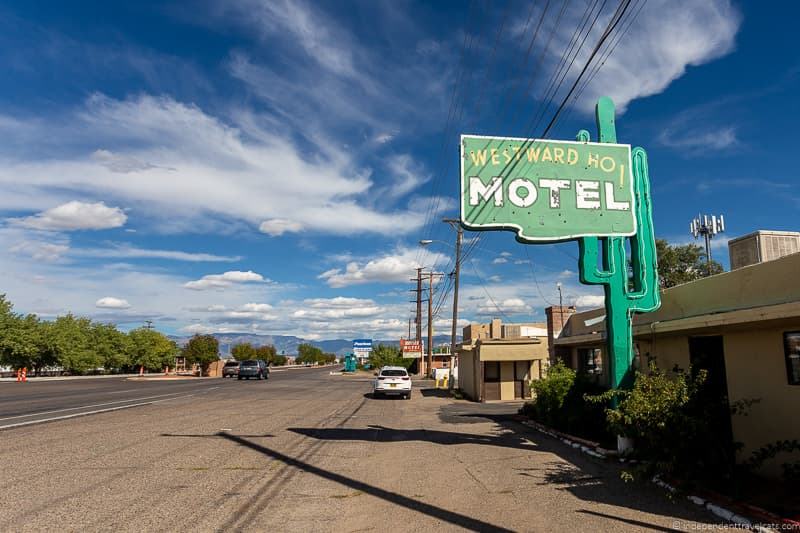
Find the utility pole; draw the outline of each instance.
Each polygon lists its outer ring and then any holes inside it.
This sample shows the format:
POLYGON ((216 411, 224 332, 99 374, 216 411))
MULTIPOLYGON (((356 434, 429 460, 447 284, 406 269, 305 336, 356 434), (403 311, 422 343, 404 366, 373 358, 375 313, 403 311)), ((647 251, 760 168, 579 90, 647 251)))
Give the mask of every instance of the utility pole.
POLYGON ((427 368, 428 375, 432 375, 433 349, 433 319, 432 315, 433 287, 433 280, 434 274, 432 271, 429 275, 428 304, 428 345, 427 368))
POLYGON ((711 241, 714 236, 725 231, 724 216, 722 215, 718 216, 698 215, 690 224, 690 232, 696 240, 699 235, 703 235, 705 242, 705 248, 707 264, 707 274, 711 276, 711 241))
POLYGON ((451 391, 454 387, 454 372, 456 352, 456 341, 457 333, 458 311, 459 287, 461 256, 461 250, 463 239, 463 229, 458 219, 452 219, 446 218, 442 221, 449 224, 457 231, 455 253, 454 286, 451 337, 451 348, 448 383, 448 387, 451 391))
POLYGON ((563 311, 563 303, 562 290, 562 286, 560 282, 557 282, 557 287, 559 294, 559 304, 560 322, 561 325, 560 328, 562 331, 564 326, 563 311))
POLYGON ((433 279, 437 276, 443 276, 443 274, 431 272, 427 274, 429 283, 428 292, 428 342, 427 371, 428 375, 432 375, 433 353, 433 311, 432 307, 433 299, 433 279))
POLYGON ((417 271, 417 287, 416 291, 417 295, 416 310, 416 340, 421 342, 422 328, 422 324, 421 320, 422 316, 422 269, 421 267, 416 269, 417 271))
MULTIPOLYGON (((416 340, 421 345, 422 324, 421 320, 422 316, 422 267, 416 269, 417 273, 416 278, 412 278, 411 281, 416 281, 417 285, 416 289, 411 289, 411 292, 416 292, 416 315, 415 319, 416 331, 416 340)), ((424 362, 421 355, 418 367, 418 373, 422 374, 422 369, 424 362)), ((409 325, 409 338, 410 336, 410 323, 409 325)))

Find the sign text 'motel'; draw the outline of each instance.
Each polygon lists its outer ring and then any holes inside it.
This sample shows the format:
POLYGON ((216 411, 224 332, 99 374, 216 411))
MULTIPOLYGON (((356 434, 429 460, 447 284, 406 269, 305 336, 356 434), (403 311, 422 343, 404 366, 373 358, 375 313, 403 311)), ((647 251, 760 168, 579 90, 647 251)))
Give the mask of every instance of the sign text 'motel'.
POLYGON ((462 220, 469 229, 513 229, 521 241, 560 241, 585 236, 631 236, 636 233, 635 200, 631 170, 631 146, 618 144, 540 140, 463 135, 461 139, 462 220))
POLYGON ((633 386, 634 374, 632 370, 633 348, 631 322, 633 313, 651 312, 660 306, 660 298, 647 157, 644 150, 617 143, 613 101, 602 96, 595 105, 599 143, 591 143, 588 131, 580 130, 576 142, 463 135, 461 139, 461 223, 465 228, 475 230, 513 230, 520 242, 529 243, 577 240, 579 247, 579 275, 582 283, 604 286, 606 313, 606 339, 612 388, 633 386))

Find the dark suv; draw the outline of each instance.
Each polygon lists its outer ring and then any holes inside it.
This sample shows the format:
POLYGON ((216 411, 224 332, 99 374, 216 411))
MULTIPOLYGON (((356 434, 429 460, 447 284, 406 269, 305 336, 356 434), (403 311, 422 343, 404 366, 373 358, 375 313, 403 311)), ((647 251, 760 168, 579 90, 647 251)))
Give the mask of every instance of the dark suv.
POLYGON ((235 361, 227 361, 224 365, 222 371, 222 378, 229 377, 233 377, 238 375, 239 367, 239 362, 235 361))
POLYGON ((246 360, 239 363, 238 378, 239 380, 246 378, 269 379, 269 369, 267 363, 262 360, 246 360))

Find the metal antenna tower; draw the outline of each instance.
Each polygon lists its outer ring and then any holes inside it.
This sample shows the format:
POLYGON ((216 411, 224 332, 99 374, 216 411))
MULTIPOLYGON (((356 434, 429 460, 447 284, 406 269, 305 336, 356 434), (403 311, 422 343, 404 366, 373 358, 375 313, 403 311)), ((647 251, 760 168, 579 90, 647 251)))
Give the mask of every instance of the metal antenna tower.
POLYGON ((696 240, 701 234, 704 238, 707 263, 707 269, 709 276, 711 273, 711 241, 716 235, 725 231, 724 215, 718 217, 714 215, 710 216, 697 214, 699 215, 690 223, 690 232, 696 240))

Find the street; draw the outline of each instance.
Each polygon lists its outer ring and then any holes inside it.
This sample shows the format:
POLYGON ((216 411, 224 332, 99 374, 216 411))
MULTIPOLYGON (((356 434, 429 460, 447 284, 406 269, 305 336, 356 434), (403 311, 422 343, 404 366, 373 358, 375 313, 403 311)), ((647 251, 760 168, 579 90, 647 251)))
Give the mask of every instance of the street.
POLYGON ((120 379, 62 381, 56 383, 0 384, 0 425, 46 417, 30 414, 79 407, 55 415, 84 412, 87 406, 120 402, 92 409, 150 402, 146 405, 0 430, 2 466, 0 477, 0 531, 80 530, 163 531, 377 531, 490 530, 535 531, 669 531, 693 522, 714 523, 715 518, 681 498, 671 501, 662 490, 649 483, 623 483, 616 465, 595 460, 506 418, 516 407, 508 404, 478 404, 456 400, 416 383, 412 401, 371 399, 369 375, 331 375, 328 368, 275 372, 267 382, 213 379, 198 381, 148 382, 120 379))

